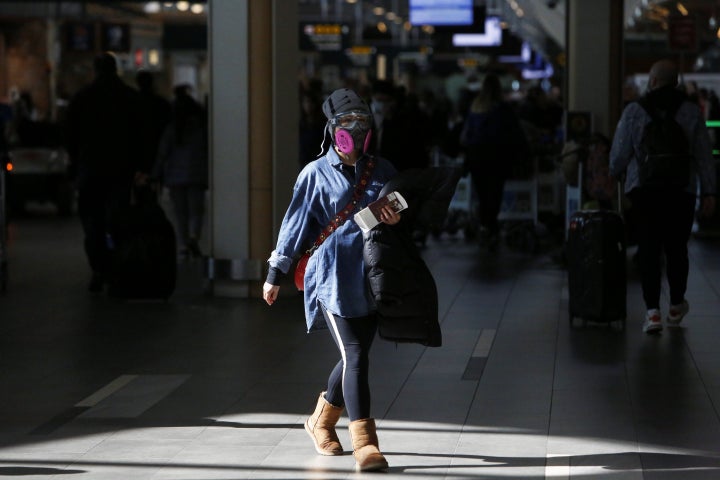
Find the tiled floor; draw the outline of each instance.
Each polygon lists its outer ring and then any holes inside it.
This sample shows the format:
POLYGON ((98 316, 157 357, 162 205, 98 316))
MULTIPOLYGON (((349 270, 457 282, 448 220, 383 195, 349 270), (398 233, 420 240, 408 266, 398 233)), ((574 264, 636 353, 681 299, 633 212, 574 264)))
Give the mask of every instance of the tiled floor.
MULTIPOLYGON (((198 263, 183 265, 178 290, 168 303, 127 303, 89 294, 77 220, 36 214, 12 224, 9 291, 0 298, 0 477, 90 479, 338 479, 365 476, 353 472, 353 456, 318 457, 301 425, 338 356, 327 334, 306 335, 299 296, 288 286, 272 308, 257 299, 212 299, 201 294, 198 263)), ((571 329, 568 319, 566 274, 545 254, 533 256, 504 247, 493 256, 458 238, 445 237, 430 241, 425 256, 439 286, 444 345, 434 349, 376 341, 372 357, 373 411, 378 420, 381 446, 391 466, 384 478, 421 479, 720 479, 720 250, 718 244, 693 240, 689 298, 692 310, 683 327, 651 337, 641 333, 642 308, 637 277, 629 261, 628 320, 626 330, 592 326, 571 329)), ((344 417, 339 433, 346 450, 351 447, 344 417)))

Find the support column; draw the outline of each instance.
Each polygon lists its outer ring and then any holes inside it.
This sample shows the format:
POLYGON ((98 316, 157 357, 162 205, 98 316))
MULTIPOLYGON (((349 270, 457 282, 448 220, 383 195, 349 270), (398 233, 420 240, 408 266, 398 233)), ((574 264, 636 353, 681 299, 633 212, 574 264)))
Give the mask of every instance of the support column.
POLYGON ((566 30, 567 34, 566 46, 567 50, 567 108, 571 111, 589 111, 594 115, 594 130, 608 136, 612 134, 622 111, 623 53, 622 49, 623 35, 623 0, 568 0, 567 5, 566 30))
POLYGON ((211 80, 210 101, 210 168, 209 237, 210 249, 206 275, 211 293, 217 296, 242 297, 260 297, 260 287, 264 278, 266 260, 272 248, 274 235, 291 193, 292 183, 297 173, 298 117, 299 106, 297 76, 297 30, 280 27, 297 24, 297 5, 280 7, 281 0, 209 0, 209 42, 211 80))

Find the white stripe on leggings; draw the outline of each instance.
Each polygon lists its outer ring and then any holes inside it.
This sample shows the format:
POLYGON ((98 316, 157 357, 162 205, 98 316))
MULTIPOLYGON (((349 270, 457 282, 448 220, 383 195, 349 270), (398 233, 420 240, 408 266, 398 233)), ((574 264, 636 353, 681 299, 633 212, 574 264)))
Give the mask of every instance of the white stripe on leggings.
POLYGON ((343 363, 343 372, 341 380, 342 388, 343 392, 345 391, 344 386, 346 363, 345 348, 338 330, 336 323, 335 318, 331 312, 324 310, 327 316, 333 330, 338 343, 343 363))

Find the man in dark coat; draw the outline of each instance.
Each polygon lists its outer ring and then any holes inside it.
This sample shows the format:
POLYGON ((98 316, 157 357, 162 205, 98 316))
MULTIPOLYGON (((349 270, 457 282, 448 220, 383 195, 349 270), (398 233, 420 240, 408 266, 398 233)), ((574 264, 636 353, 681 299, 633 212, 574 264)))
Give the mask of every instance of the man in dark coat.
POLYGON ((78 190, 78 212, 84 231, 84 247, 93 274, 89 287, 90 291, 97 292, 102 290, 109 266, 108 219, 112 210, 129 204, 131 189, 134 179, 141 176, 140 172, 146 146, 138 93, 122 81, 118 75, 116 59, 111 53, 103 53, 94 60, 95 79, 91 84, 81 90, 71 99, 67 114, 67 147, 78 190))

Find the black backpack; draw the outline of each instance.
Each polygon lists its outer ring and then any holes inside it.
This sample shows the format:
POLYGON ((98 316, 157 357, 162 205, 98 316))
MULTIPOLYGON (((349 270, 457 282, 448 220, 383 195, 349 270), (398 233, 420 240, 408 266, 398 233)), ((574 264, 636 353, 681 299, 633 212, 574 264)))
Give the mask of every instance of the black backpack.
POLYGON ((690 178, 690 167, 693 157, 688 139, 684 131, 675 119, 675 115, 679 105, 675 109, 665 110, 658 109, 646 101, 642 100, 638 104, 650 115, 651 120, 645 127, 640 145, 641 151, 645 156, 638 159, 640 186, 650 188, 675 189, 683 189, 688 186, 690 178))

